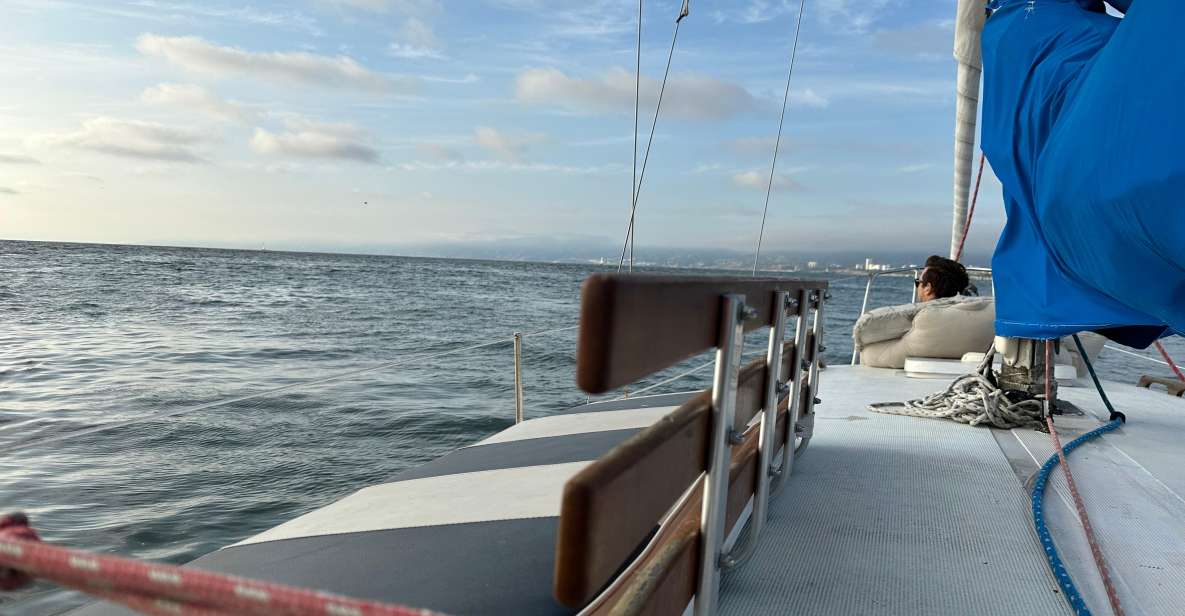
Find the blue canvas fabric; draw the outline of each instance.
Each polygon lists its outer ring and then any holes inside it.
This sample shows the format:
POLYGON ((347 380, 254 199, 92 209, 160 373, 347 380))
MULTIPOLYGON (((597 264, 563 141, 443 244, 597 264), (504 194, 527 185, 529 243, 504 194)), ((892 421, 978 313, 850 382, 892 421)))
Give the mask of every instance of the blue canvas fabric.
POLYGON ((981 146, 1003 186, 1007 222, 993 257, 998 335, 1046 339, 1086 330, 1099 331, 1125 344, 1143 347, 1167 331, 1185 332, 1185 31, 1185 7, 1171 0, 1118 0, 1111 5, 1129 10, 1123 20, 1104 14, 1102 2, 1090 0, 997 0, 983 32, 984 87, 981 146))

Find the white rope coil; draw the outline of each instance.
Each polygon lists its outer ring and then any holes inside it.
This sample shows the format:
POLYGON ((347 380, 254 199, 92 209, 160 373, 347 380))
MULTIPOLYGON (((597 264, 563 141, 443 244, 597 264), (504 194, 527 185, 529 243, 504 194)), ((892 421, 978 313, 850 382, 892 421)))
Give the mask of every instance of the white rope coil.
POLYGON ((1003 429, 1022 427, 1041 427, 1044 415, 1044 399, 1039 396, 1016 402, 1009 400, 1001 389, 989 378, 994 352, 989 352, 975 372, 959 377, 944 390, 922 398, 900 402, 876 403, 868 405, 869 410, 877 413, 939 419, 948 419, 973 426, 986 424, 1003 429))

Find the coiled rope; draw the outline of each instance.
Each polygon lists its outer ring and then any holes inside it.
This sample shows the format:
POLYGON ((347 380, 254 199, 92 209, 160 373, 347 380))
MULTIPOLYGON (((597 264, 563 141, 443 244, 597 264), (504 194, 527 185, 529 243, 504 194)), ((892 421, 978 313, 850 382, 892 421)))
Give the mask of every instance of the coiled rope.
POLYGON ((1042 424, 1043 412, 1043 402, 1038 396, 1013 402, 996 383, 992 371, 992 363, 996 352, 992 348, 974 372, 955 379, 945 390, 917 399, 900 402, 876 403, 869 405, 868 409, 876 413, 939 419, 948 419, 973 426, 985 424, 1004 429, 1019 427, 1038 427, 1042 424))
POLYGON ((13 590, 31 582, 33 578, 42 579, 124 605, 142 613, 164 616, 225 616, 234 615, 265 616, 279 614, 290 616, 433 616, 434 612, 387 603, 360 600, 334 594, 195 569, 140 561, 54 546, 40 542, 23 513, 0 517, 0 590, 13 590))

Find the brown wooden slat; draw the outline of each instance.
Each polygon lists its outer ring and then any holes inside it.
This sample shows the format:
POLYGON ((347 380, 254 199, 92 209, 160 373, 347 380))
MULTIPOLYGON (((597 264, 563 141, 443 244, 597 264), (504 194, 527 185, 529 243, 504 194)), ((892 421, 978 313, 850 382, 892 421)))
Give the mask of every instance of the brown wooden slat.
POLYGON ((577 348, 577 384, 586 392, 597 394, 628 384, 717 345, 720 323, 721 296, 729 293, 742 294, 758 314, 745 322, 745 332, 770 325, 774 315, 773 291, 787 291, 793 293, 801 289, 825 289, 828 282, 781 279, 594 274, 583 284, 580 330, 577 348))
POLYGON ((588 609, 590 614, 595 616, 633 614, 652 616, 677 616, 695 593, 698 569, 700 525, 704 482, 702 475, 689 490, 690 494, 669 517, 644 551, 588 609))
POLYGON ((565 486, 557 539, 555 595, 560 602, 573 607, 583 606, 601 590, 639 548, 678 499, 707 467, 711 412, 710 392, 705 391, 651 426, 635 435, 571 478, 565 486))
POLYGON ((739 371, 733 428, 738 432, 743 432, 751 419, 760 411, 764 402, 764 396, 766 384, 766 364, 764 358, 752 362, 739 371))

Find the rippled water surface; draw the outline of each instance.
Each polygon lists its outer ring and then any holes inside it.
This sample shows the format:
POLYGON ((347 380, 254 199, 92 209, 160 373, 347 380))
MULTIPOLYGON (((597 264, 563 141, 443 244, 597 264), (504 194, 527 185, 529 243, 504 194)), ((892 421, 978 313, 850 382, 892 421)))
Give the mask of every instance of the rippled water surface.
MULTIPOLYGON (((48 540, 93 550, 179 563, 245 537, 508 426, 513 421, 512 333, 566 328, 576 323, 579 282, 597 266, 0 241, 0 511, 25 510, 48 540), (168 416, 164 414, 363 369, 377 368, 351 377, 168 416), (12 447, 134 417, 150 420, 13 451, 12 447), (498 344, 427 360, 419 356, 499 340, 498 344)), ((567 329, 526 337, 524 353, 527 417, 548 414, 587 400, 573 385, 575 333, 567 329)), ((846 363, 851 353, 850 331, 864 290, 863 280, 835 281, 828 310, 827 355, 830 363, 846 363)), ((0 613, 51 614, 79 603, 78 596, 40 585, 14 596, 0 597, 0 613)), ((1105 377, 1131 383, 1141 372, 1164 373, 1163 367, 1106 351, 1099 364, 1105 377)), ((884 278, 873 291, 872 306, 909 300, 910 278, 884 278)), ((654 392, 707 387, 708 370, 654 392)), ((655 382, 703 362, 699 358, 651 379, 655 382)), ((1185 357, 1185 345, 1174 339, 1169 351, 1185 357)))

